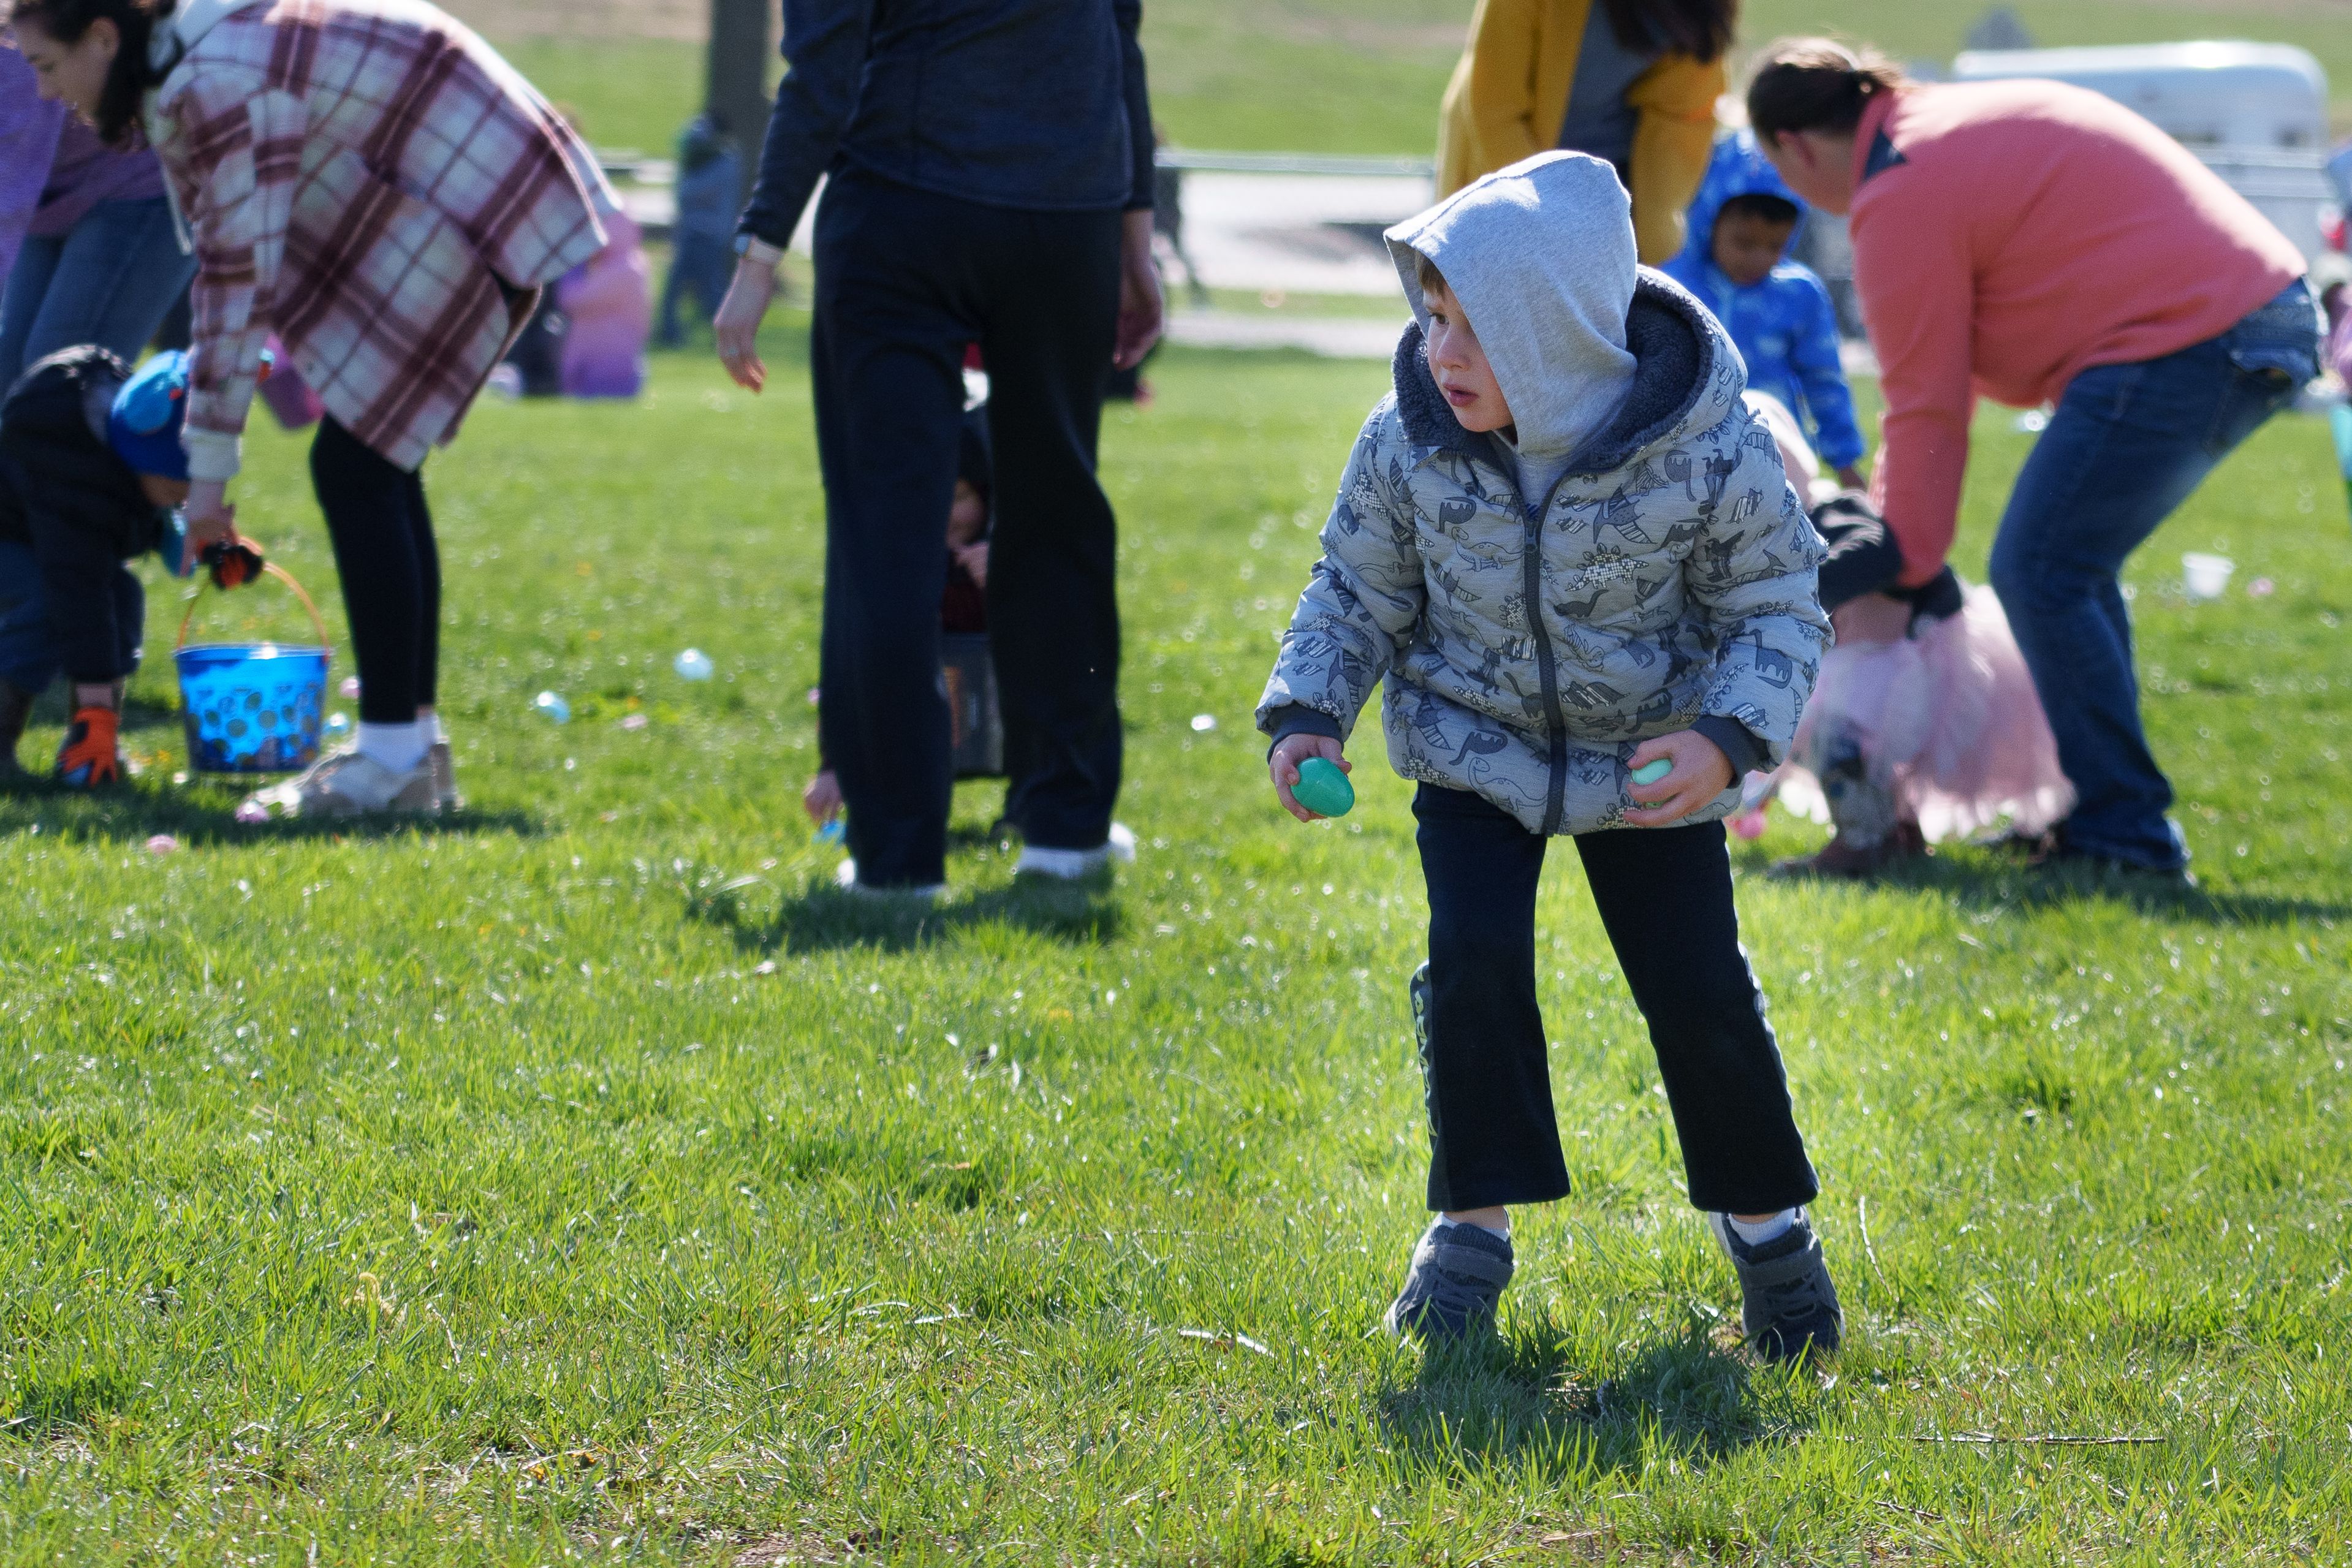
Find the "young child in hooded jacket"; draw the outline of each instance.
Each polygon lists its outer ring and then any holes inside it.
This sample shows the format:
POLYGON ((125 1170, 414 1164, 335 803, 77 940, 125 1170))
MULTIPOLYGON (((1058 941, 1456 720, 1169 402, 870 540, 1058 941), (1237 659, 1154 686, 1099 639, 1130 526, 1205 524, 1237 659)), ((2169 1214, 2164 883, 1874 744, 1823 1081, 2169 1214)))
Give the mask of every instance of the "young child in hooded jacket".
POLYGON ((1508 1207, 1559 1199, 1570 1190, 1553 1112, 1535 977, 1534 907, 1549 839, 1572 834, 1603 923, 1649 1030, 1681 1143, 1689 1195, 1737 1266, 1750 1342, 1776 1360, 1836 1345, 1842 1320, 1821 1247, 1801 1208, 1818 1190, 1759 989, 1741 950, 1724 827, 1743 772, 1778 761, 1794 731, 1828 634, 1814 580, 1824 550, 1784 476, 1772 435, 1744 407, 1741 361, 1717 321, 1677 285, 1637 265, 1626 195, 1607 163, 1551 152, 1489 174, 1386 235, 1415 316, 1394 356, 1394 391, 1375 406, 1349 460, 1314 568, 1257 711, 1280 803, 1308 821, 1290 791, 1307 758, 1337 762, 1361 708, 1380 683, 1390 762, 1412 781, 1430 908, 1428 960, 1411 986, 1431 1113, 1430 1225, 1386 1320, 1392 1332, 1456 1337, 1488 1326, 1514 1268, 1508 1207), (1630 774, 1660 759, 1671 770, 1638 786, 1630 774))
POLYGON ((1785 255, 1806 213, 1802 204, 1761 153, 1752 132, 1743 129, 1718 139, 1704 182, 1688 212, 1686 243, 1661 269, 1696 296, 1725 327, 1743 359, 1750 390, 1771 395, 1799 417, 1812 446, 1848 490, 1866 487, 1857 466, 1866 450, 1843 368, 1837 310, 1821 277, 1785 255))
POLYGON ((123 769, 117 739, 125 685, 139 664, 144 628, 144 590, 124 563, 165 543, 168 514, 188 493, 186 457, 180 440, 187 373, 184 353, 159 354, 135 373, 110 350, 86 344, 53 353, 32 365, 0 401, 0 779, 17 772, 16 751, 36 700, 62 671, 71 687, 71 718, 52 774, 66 788, 92 789, 117 782, 123 769))

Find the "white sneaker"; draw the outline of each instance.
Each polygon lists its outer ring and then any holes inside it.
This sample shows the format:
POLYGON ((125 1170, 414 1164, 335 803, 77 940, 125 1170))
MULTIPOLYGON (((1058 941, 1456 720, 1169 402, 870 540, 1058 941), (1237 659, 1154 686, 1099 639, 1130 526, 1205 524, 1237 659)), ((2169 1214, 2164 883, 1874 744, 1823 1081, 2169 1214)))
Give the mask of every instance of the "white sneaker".
POLYGON ((395 771, 351 747, 328 755, 298 778, 251 795, 247 803, 288 818, 339 818, 386 813, 435 813, 440 807, 429 758, 405 772, 395 771))
POLYGON ((1132 830, 1114 821, 1105 843, 1092 850, 1055 849, 1025 844, 1016 862, 1013 874, 1037 874, 1067 881, 1082 880, 1115 862, 1128 865, 1136 860, 1137 841, 1132 830))
POLYGON ((845 859, 836 869, 835 880, 838 890, 867 899, 908 899, 934 904, 946 896, 949 888, 945 883, 908 887, 871 887, 858 881, 855 859, 845 859))

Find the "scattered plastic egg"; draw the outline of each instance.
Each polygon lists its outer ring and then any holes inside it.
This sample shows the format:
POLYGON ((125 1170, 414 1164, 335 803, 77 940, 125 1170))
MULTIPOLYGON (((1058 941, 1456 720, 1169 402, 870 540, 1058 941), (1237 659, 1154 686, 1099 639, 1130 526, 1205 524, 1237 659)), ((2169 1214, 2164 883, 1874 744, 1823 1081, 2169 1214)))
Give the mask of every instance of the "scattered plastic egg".
POLYGON ((674 672, 682 678, 691 681, 707 681, 712 678, 715 667, 709 657, 698 648, 689 647, 678 653, 673 663, 674 672))
POLYGON ((641 713, 627 714, 620 722, 623 729, 632 731, 641 730, 646 727, 649 722, 647 716, 641 713))
POLYGON ((347 676, 340 683, 339 689, 340 695, 346 699, 356 700, 360 695, 362 684, 356 675, 347 676))
POLYGON ((150 854, 160 856, 176 852, 181 846, 175 837, 167 833, 158 833, 150 837, 145 842, 144 848, 150 854))
POLYGON ((353 727, 348 716, 339 711, 328 716, 322 725, 322 734, 326 738, 338 740, 348 737, 353 727))
POLYGON ((1218 727, 1218 721, 1213 714, 1202 713, 1194 716, 1190 722, 1190 727, 1195 733, 1213 732, 1218 727))
POLYGON ((534 697, 531 706, 534 711, 554 723, 560 725, 568 723, 572 716, 572 710, 567 701, 553 691, 542 691, 534 697))
POLYGON ((249 825, 266 823, 271 819, 267 807, 257 801, 248 800, 243 802, 235 810, 234 818, 237 823, 249 825))

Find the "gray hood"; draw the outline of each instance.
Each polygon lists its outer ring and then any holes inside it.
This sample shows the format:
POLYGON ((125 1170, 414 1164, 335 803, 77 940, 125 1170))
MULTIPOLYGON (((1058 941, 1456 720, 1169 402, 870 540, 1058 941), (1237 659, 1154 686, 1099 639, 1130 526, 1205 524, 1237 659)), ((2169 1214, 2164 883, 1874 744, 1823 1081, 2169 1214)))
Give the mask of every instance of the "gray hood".
POLYGON ((1513 438, 1504 442, 1529 501, 1540 501, 1583 445, 1612 419, 1633 384, 1636 361, 1627 345, 1627 316, 1635 290, 1637 262, 1628 195, 1612 165, 1584 154, 1555 151, 1529 158, 1482 177, 1432 208, 1387 230, 1384 236, 1417 321, 1425 332, 1430 316, 1413 271, 1415 252, 1437 266, 1466 314, 1515 418, 1513 438))

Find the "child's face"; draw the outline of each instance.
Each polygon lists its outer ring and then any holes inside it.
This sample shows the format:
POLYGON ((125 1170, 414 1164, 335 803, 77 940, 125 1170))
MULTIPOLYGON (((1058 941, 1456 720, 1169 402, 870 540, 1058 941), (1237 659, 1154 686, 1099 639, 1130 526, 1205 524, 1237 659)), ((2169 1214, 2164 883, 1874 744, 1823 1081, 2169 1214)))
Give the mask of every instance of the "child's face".
POLYGON ((1762 281, 1781 260, 1796 225, 1791 222, 1781 222, 1750 212, 1727 212, 1717 217, 1713 236, 1714 263, 1737 287, 1747 287, 1762 281))
POLYGON ((948 542, 952 548, 967 545, 980 538, 987 520, 987 506, 984 498, 969 481, 960 478, 956 480, 948 523, 948 542))
POLYGON ((1427 353, 1433 378, 1464 430, 1475 433, 1504 429, 1515 422, 1482 347, 1457 300, 1444 287, 1426 292, 1423 303, 1430 316, 1427 353))

